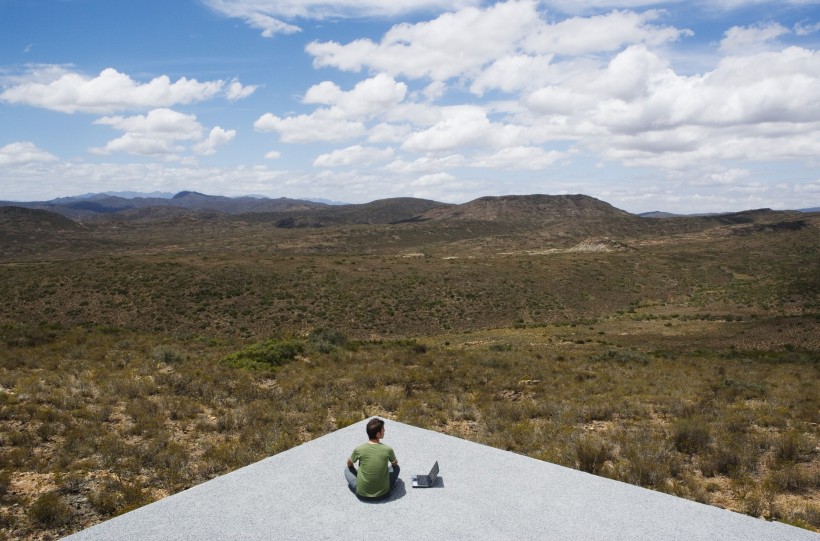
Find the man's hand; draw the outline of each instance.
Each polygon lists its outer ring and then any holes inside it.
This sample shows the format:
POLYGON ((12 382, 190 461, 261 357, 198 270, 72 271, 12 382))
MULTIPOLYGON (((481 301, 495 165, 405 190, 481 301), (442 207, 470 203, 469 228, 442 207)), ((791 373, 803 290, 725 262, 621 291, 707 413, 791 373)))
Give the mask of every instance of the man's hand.
POLYGON ((357 474, 357 471, 353 463, 349 458, 347 461, 347 466, 350 471, 354 474, 357 474))

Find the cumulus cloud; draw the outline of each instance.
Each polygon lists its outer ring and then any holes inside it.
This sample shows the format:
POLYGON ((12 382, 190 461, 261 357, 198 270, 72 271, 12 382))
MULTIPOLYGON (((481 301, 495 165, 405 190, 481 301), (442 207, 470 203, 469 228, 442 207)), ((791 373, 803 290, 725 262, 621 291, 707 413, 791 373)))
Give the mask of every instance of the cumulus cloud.
POLYGON ((614 11, 607 14, 588 17, 575 17, 552 24, 542 24, 536 32, 526 37, 522 47, 525 51, 543 54, 550 53, 565 55, 580 55, 615 51, 632 44, 658 45, 692 35, 690 30, 676 28, 669 26, 657 26, 649 23, 660 18, 661 12, 653 10, 640 13, 629 11, 614 11))
POLYGON ((446 13, 430 21, 413 24, 402 24, 392 27, 378 44, 368 39, 357 40, 345 45, 334 42, 312 42, 305 50, 314 57, 314 67, 332 67, 349 71, 359 71, 364 67, 394 75, 403 75, 414 78, 426 77, 436 80, 443 80, 476 70, 500 54, 514 49, 516 42, 534 30, 540 22, 535 1, 513 1, 494 5, 486 9, 468 8, 452 13, 446 13))
POLYGON ((794 31, 796 35, 801 36, 806 36, 816 32, 820 31, 820 22, 812 24, 802 22, 794 25, 794 31))
POLYGON ((398 143, 404 140, 407 135, 411 132, 411 127, 406 124, 394 124, 383 122, 374 126, 369 130, 367 140, 371 143, 398 143))
POLYGON ((333 112, 326 109, 320 109, 309 115, 298 115, 283 118, 269 113, 264 114, 254 124, 255 129, 265 132, 278 132, 283 143, 308 143, 322 141, 339 141, 353 138, 363 135, 366 131, 364 123, 357 121, 350 121, 333 114, 333 112))
POLYGON ((233 79, 227 87, 225 93, 226 98, 230 101, 237 101, 248 97, 256 91, 258 87, 257 85, 242 85, 237 79, 233 79))
POLYGON ((678 75, 666 61, 642 45, 628 47, 598 69, 565 70, 563 81, 529 92, 522 100, 532 114, 517 114, 517 121, 527 126, 530 141, 569 140, 608 159, 618 160, 627 165, 675 168, 690 166, 706 160, 757 160, 810 158, 817 149, 816 139, 820 115, 820 103, 815 89, 820 85, 820 56, 817 52, 795 47, 778 51, 726 57, 711 72, 691 75, 678 75))
POLYGON ((757 49, 775 40, 779 37, 784 35, 790 33, 789 29, 776 22, 769 22, 745 27, 739 26, 735 26, 726 31, 723 39, 720 44, 720 49, 725 52, 732 53, 747 53, 753 49, 757 49))
POLYGON ((520 141, 525 132, 520 127, 510 123, 491 122, 482 106, 462 105, 460 106, 449 106, 440 108, 441 119, 431 126, 414 132, 406 138, 400 148, 420 152, 444 152, 466 147, 502 147, 515 144, 520 141))
POLYGON ((303 102, 333 106, 336 113, 340 116, 348 118, 366 118, 389 110, 403 101, 407 93, 407 85, 394 79, 386 74, 377 74, 376 76, 361 81, 350 91, 345 92, 334 83, 326 81, 310 88, 306 93, 303 102))
MULTIPOLYGON (((499 82, 516 68, 533 68, 533 73, 549 64, 551 55, 577 55, 614 51, 626 45, 641 43, 656 45, 691 35, 691 31, 649 24, 660 16, 658 10, 641 13, 617 11, 604 15, 584 18, 577 17, 552 24, 543 19, 538 11, 538 3, 532 0, 517 0, 495 4, 485 9, 469 8, 453 13, 446 13, 433 20, 414 24, 401 24, 390 29, 379 43, 364 38, 347 44, 332 42, 313 42, 305 49, 313 56, 315 67, 333 67, 348 71, 358 71, 367 68, 391 74, 441 81, 466 75, 475 77, 488 65, 493 72, 483 77, 499 82)), ((478 81, 476 88, 479 92, 488 84, 478 81)), ((521 79, 521 72, 516 72, 515 77, 521 79)))
POLYGON ((181 78, 174 82, 164 74, 145 83, 137 82, 127 75, 112 68, 105 69, 97 77, 91 77, 56 66, 36 66, 24 74, 7 79, 7 85, 0 94, 0 100, 10 103, 28 105, 70 114, 78 112, 104 114, 119 111, 157 108, 205 101, 224 93, 228 99, 234 100, 246 97, 256 89, 252 86, 243 86, 235 79, 228 84, 222 80, 200 82, 195 79, 181 78))
POLYGON ((106 125, 125 133, 121 136, 108 142, 105 146, 89 149, 92 154, 105 155, 120 152, 143 156, 158 157, 169 159, 178 159, 177 154, 184 152, 188 149, 183 143, 194 143, 191 150, 200 155, 210 155, 215 153, 217 147, 230 142, 236 135, 236 130, 226 130, 218 126, 211 129, 206 137, 205 130, 194 115, 185 114, 163 108, 153 110, 145 115, 103 117, 93 122, 98 125, 106 125))
POLYGON ((39 148, 31 142, 16 142, 0 147, 0 166, 15 165, 38 162, 49 162, 56 161, 58 158, 50 153, 39 148))
POLYGON ((330 153, 319 155, 312 164, 316 167, 363 166, 367 166, 386 161, 392 158, 394 152, 392 148, 387 148, 367 147, 359 145, 355 145, 346 148, 333 151, 330 153))
POLYGON ((395 81, 392 77, 383 74, 379 74, 371 78, 361 81, 350 91, 344 91, 334 83, 327 81, 309 88, 303 99, 303 103, 327 105, 309 114, 280 117, 271 113, 267 113, 259 118, 254 125, 257 130, 279 132, 282 142, 303 143, 322 141, 337 141, 357 137, 366 134, 365 120, 390 112, 403 101, 407 92, 407 84, 395 81))
POLYGON ((193 146, 193 150, 196 154, 205 155, 211 155, 216 152, 216 148, 228 143, 236 137, 236 130, 226 130, 218 126, 211 129, 207 138, 193 146))
POLYGON ((414 180, 410 184, 414 187, 418 187, 431 188, 451 184, 458 179, 452 174, 440 172, 442 173, 436 173, 423 175, 414 180))
POLYGON ((389 17, 417 11, 434 11, 459 9, 466 6, 481 4, 480 0, 395 0, 388 2, 381 0, 340 0, 332 2, 325 0, 202 0, 217 13, 230 17, 242 19, 253 28, 261 30, 264 37, 271 37, 277 34, 290 34, 300 31, 300 28, 282 20, 372 17, 389 17))
POLYGON ((388 171, 398 173, 410 173, 414 174, 421 173, 428 173, 461 167, 467 163, 467 159, 462 154, 451 154, 449 155, 440 156, 432 155, 424 156, 409 162, 402 159, 396 160, 392 162, 384 168, 388 171))
MULTIPOLYGON (((651 6, 656 6, 661 3, 673 6, 677 4, 685 4, 686 6, 714 11, 727 11, 774 2, 770 0, 666 0, 662 2, 655 0, 544 0, 544 4, 550 8, 569 14, 586 14, 614 8, 628 8, 632 9, 651 6)), ((801 5, 815 0, 782 0, 777 3, 801 5)))
POLYGON ((500 169, 540 170, 551 166, 566 156, 566 153, 555 151, 547 151, 540 147, 517 146, 502 149, 490 155, 480 156, 470 160, 469 165, 473 167, 500 169))

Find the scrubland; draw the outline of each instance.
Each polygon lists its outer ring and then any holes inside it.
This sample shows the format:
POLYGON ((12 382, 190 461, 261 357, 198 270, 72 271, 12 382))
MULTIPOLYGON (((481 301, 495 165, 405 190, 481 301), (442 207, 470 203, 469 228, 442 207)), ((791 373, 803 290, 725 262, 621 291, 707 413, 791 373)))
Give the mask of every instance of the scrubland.
POLYGON ((617 251, 569 251, 544 241, 543 233, 517 237, 430 238, 429 229, 357 228, 279 232, 258 224, 204 243, 195 230, 187 240, 148 226, 139 238, 111 236, 97 251, 66 246, 4 258, 0 270, 0 539, 48 539, 65 535, 375 414, 754 516, 820 531, 820 326, 817 225, 794 231, 760 228, 739 234, 733 226, 699 234, 622 236, 617 251))

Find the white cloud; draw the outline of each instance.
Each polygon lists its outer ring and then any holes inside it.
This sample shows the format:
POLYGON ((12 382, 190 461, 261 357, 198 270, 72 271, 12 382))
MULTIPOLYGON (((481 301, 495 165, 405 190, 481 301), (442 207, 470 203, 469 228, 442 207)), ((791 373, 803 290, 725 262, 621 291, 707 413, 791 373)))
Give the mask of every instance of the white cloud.
POLYGON ((725 58, 711 72, 689 76, 677 75, 661 57, 642 46, 632 46, 615 56, 608 64, 597 69, 564 70, 564 80, 529 93, 522 101, 534 115, 518 113, 516 120, 527 125, 530 141, 567 139, 608 159, 619 160, 628 165, 676 168, 696 165, 706 159, 733 160, 811 159, 818 146, 813 143, 820 121, 820 104, 816 90, 820 84, 820 56, 817 52, 794 47, 775 52, 767 52, 725 58))
POLYGON ((466 158, 460 154, 449 154, 451 155, 440 156, 430 155, 421 157, 411 162, 399 159, 385 166, 385 170, 397 173, 413 173, 411 174, 424 173, 439 172, 443 170, 456 168, 464 166, 467 162, 466 158))
POLYGON ((235 138, 236 134, 236 130, 226 130, 218 126, 213 128, 212 128, 207 138, 193 146, 193 150, 196 154, 205 155, 211 155, 215 153, 217 147, 226 144, 235 138))
POLYGON ((126 133, 119 138, 109 141, 105 146, 89 149, 93 154, 104 155, 120 152, 143 156, 161 157, 167 159, 178 159, 177 154, 187 150, 182 142, 196 142, 191 149, 197 154, 208 155, 215 153, 217 147, 227 143, 235 137, 236 131, 215 127, 204 137, 204 128, 197 120, 195 115, 190 115, 163 108, 154 110, 145 115, 103 117, 93 123, 100 125, 108 125, 115 129, 126 133))
POLYGON ((339 0, 332 2, 325 0, 203 0, 205 4, 217 12, 229 17, 243 19, 250 27, 262 30, 263 37, 271 37, 277 34, 290 34, 300 31, 299 27, 285 22, 281 19, 315 19, 369 17, 389 17, 419 11, 458 9, 466 6, 479 4, 481 0, 393 0, 389 2, 382 0, 339 0))
POLYGON ((656 26, 649 23, 660 18, 661 12, 653 10, 640 13, 629 11, 614 11, 607 14, 588 17, 575 17, 552 24, 544 24, 537 31, 526 38, 524 45, 525 51, 543 54, 580 55, 595 53, 616 51, 626 46, 636 44, 657 45, 676 40, 684 36, 691 36, 693 32, 668 26, 656 26))
MULTIPOLYGON (((431 21, 396 25, 388 31, 379 43, 366 39, 356 40, 345 45, 334 42, 313 42, 305 49, 313 56, 315 67, 333 67, 348 71, 358 71, 367 68, 412 78, 430 78, 437 82, 464 75, 475 77, 488 65, 490 72, 477 79, 474 89, 478 93, 487 88, 516 88, 516 84, 503 79, 516 68, 531 68, 538 79, 538 70, 548 66, 552 54, 575 55, 614 51, 631 44, 657 45, 691 35, 691 31, 649 24, 660 16, 660 12, 652 10, 642 13, 616 11, 605 15, 582 18, 578 17, 551 24, 542 19, 533 0, 512 0, 495 4, 485 9, 468 8, 455 13, 446 13, 431 21)), ((515 71, 514 78, 520 80, 526 72, 515 71)))
POLYGON ((519 90, 537 87, 555 77, 553 73, 557 68, 551 65, 553 55, 539 55, 515 54, 498 59, 489 66, 475 78, 469 90, 480 97, 486 90, 497 89, 510 93, 519 90))
POLYGON ((446 13, 430 21, 413 24, 400 24, 391 28, 378 44, 368 39, 356 40, 346 45, 333 42, 312 42, 305 50, 314 57, 314 67, 333 67, 348 71, 359 71, 365 67, 396 76, 401 75, 413 78, 427 77, 436 80, 444 80, 477 70, 500 55, 513 50, 520 39, 536 29, 540 23, 536 1, 511 1, 496 4, 484 10, 471 7, 452 13, 446 13))
POLYGON ((728 186, 735 185, 751 176, 752 172, 747 169, 733 168, 723 169, 715 171, 708 171, 704 173, 702 177, 693 179, 687 183, 691 186, 728 186))
POLYGON ((15 165, 37 162, 47 162, 56 161, 58 158, 50 153, 39 148, 31 142, 16 142, 0 147, 0 166, 15 165))
MULTIPOLYGON (((729 30, 718 54, 732 53, 722 58, 714 56, 709 69, 685 74, 676 71, 670 51, 671 43, 691 35, 691 31, 661 24, 666 13, 654 9, 638 13, 624 10, 599 13, 612 6, 601 3, 593 16, 554 20, 534 0, 509 1, 482 8, 472 6, 423 22, 394 25, 380 40, 356 40, 349 43, 313 42, 307 47, 316 67, 333 67, 348 71, 373 70, 378 73, 346 91, 330 79, 307 89, 302 102, 318 106, 312 113, 281 118, 270 114, 258 120, 258 128, 279 131, 283 142, 357 139, 394 145, 402 155, 383 169, 400 174, 434 174, 457 168, 535 170, 551 168, 570 156, 598 163, 608 159, 630 167, 659 167, 661 176, 699 167, 707 159, 721 167, 699 177, 711 185, 731 186, 745 168, 732 163, 784 160, 816 160, 818 149, 820 58, 817 51, 796 47, 768 51, 755 48, 754 44, 770 44, 789 30, 775 23, 729 30), (465 97, 465 90, 482 97, 488 93, 506 93, 495 102, 465 97)), ((314 164, 348 164, 356 146, 322 155, 314 164)))
POLYGON ((796 35, 801 36, 806 36, 816 32, 820 31, 820 22, 812 24, 808 24, 802 22, 794 24, 794 31, 796 35))
POLYGON ((224 92, 231 101, 250 95, 256 88, 251 86, 243 87, 236 79, 228 85, 222 80, 200 82, 194 79, 181 78, 173 83, 167 75, 159 76, 145 83, 140 83, 112 68, 105 69, 97 77, 90 77, 55 66, 37 66, 30 69, 26 74, 7 79, 7 86, 0 94, 0 101, 16 104, 23 104, 71 114, 78 112, 103 114, 126 110, 147 109, 199 102, 213 98, 224 92))
POLYGON ((318 156, 312 164, 316 167, 333 167, 348 166, 352 165, 357 166, 367 166, 386 161, 392 158, 394 152, 392 148, 388 148, 364 147, 359 145, 355 145, 318 156))
POLYGON ((428 128, 414 133, 407 138, 402 145, 402 149, 425 152, 434 151, 436 152, 451 150, 467 146, 481 145, 493 127, 482 108, 467 105, 442 108, 444 118, 439 122, 428 128))
POLYGON ((258 87, 257 85, 243 85, 237 80, 234 78, 228 86, 225 94, 227 99, 230 101, 237 101, 248 97, 256 91, 258 87))
POLYGON ((367 140, 371 143, 398 143, 404 140, 407 135, 412 131, 409 125, 401 125, 386 123, 381 123, 374 126, 369 130, 367 140))
POLYGON ((315 103, 329 106, 317 109, 310 114, 295 115, 284 118, 268 113, 259 118, 254 125, 257 130, 279 132, 282 142, 301 143, 344 140, 364 135, 366 131, 364 121, 385 113, 398 106, 404 99, 407 92, 407 84, 395 81, 392 77, 383 74, 379 74, 356 84, 352 90, 344 91, 334 83, 327 81, 309 88, 303 99, 304 103, 315 103))
POLYGON ((539 147, 516 146, 502 149, 490 155, 480 156, 470 160, 469 165, 473 167, 500 169, 539 170, 549 167, 568 155, 558 151, 547 151, 539 147))
POLYGON ((790 32, 787 28, 776 22, 768 22, 746 27, 735 26, 726 31, 723 39, 720 43, 720 50, 729 53, 738 53, 747 54, 752 50, 757 49, 790 32))
POLYGON ((494 147, 498 148, 519 143, 524 132, 520 126, 495 122, 491 122, 482 107, 468 105, 440 107, 441 119, 431 126, 413 133, 407 137, 401 147, 402 149, 420 152, 434 152, 451 151, 455 149, 467 147, 494 147))
POLYGON ((309 143, 321 141, 338 141, 354 138, 365 134, 366 130, 365 126, 362 122, 346 120, 326 109, 320 109, 309 115, 299 115, 282 118, 267 112, 254 123, 254 128, 260 131, 275 132, 279 133, 281 141, 287 143, 309 143))
POLYGON ((282 153, 278 151, 272 150, 268 152, 267 152, 264 157, 269 160, 276 160, 282 157, 282 153))
POLYGON ((449 185, 458 179, 450 173, 437 173, 424 175, 414 180, 409 184, 414 187, 421 187, 428 188, 449 185))
POLYGON ((705 9, 711 11, 729 11, 751 6, 758 6, 768 4, 792 4, 797 5, 817 3, 817 0, 755 0, 665 0, 661 2, 657 0, 544 0, 543 3, 548 7, 565 13, 576 14, 592 13, 613 8, 622 9, 627 8, 632 9, 662 4, 672 6, 683 3, 687 9, 705 9))
POLYGON ((386 74, 378 74, 356 84, 352 90, 346 92, 333 83, 326 81, 307 90, 303 103, 316 103, 333 106, 338 115, 347 118, 366 118, 388 111, 403 101, 407 93, 407 85, 394 79, 386 74))

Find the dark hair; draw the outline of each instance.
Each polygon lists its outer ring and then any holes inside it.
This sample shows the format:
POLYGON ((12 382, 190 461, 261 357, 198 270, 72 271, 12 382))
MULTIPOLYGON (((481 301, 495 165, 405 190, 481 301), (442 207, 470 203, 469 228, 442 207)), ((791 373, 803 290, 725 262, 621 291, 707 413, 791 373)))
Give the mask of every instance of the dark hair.
POLYGON ((369 439, 374 439, 381 431, 384 425, 384 421, 378 418, 372 418, 368 423, 366 428, 369 439))

